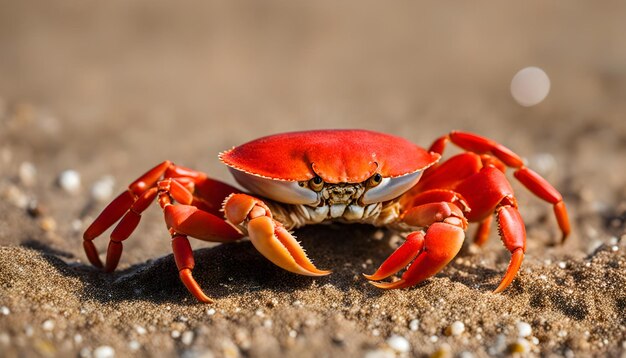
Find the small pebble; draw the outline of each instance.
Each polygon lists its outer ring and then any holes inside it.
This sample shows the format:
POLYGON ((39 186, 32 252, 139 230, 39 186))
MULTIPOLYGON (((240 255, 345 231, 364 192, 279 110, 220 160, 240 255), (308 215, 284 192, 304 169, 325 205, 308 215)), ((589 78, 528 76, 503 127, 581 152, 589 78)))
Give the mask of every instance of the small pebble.
POLYGON ((438 340, 439 339, 438 336, 434 335, 429 338, 432 343, 436 343, 438 340))
POLYGON ((452 354, 450 346, 446 344, 443 344, 442 346, 430 355, 430 358, 447 358, 452 357, 452 354))
POLYGON ((267 319, 263 321, 263 327, 267 328, 271 328, 273 325, 273 321, 271 319, 267 319))
POLYGON ((93 199, 97 201, 102 202, 109 200, 113 195, 114 188, 115 184, 115 179, 111 176, 105 176, 94 183, 91 189, 91 195, 93 199))
POLYGON ((12 204, 21 209, 26 209, 28 206, 30 200, 29 200, 28 196, 23 193, 17 186, 11 185, 3 191, 3 197, 12 204))
POLYGON ((80 189, 81 185, 81 176, 77 171, 73 170, 65 170, 59 175, 58 182, 59 186, 68 193, 73 194, 77 193, 80 189))
POLYGON ((522 354, 530 352, 530 347, 528 342, 524 339, 518 339, 517 341, 513 343, 508 347, 510 352, 513 353, 518 353, 522 354))
POLYGON ((75 334, 73 338, 75 344, 77 344, 77 345, 82 343, 83 342, 83 338, 82 335, 78 334, 75 334))
POLYGON ((380 336, 380 330, 378 329, 373 329, 372 331, 372 335, 376 336, 380 336))
POLYGON ((564 269, 568 266, 567 265, 566 262, 562 261, 561 260, 558 264, 559 268, 564 269))
POLYGON ((387 343, 391 349, 392 348, 395 351, 401 353, 408 353, 410 350, 410 344, 408 340, 404 337, 397 335, 392 335, 387 339, 387 343))
POLYGON ((532 334, 532 329, 531 325, 525 322, 521 321, 516 324, 516 328, 518 333, 518 336, 523 338, 528 337, 532 334))
POLYGON ((30 325, 26 325, 24 331, 26 336, 28 337, 32 337, 34 333, 34 328, 30 325))
POLYGON ((511 94, 517 103, 525 107, 528 107, 536 105, 542 102, 548 94, 550 90, 550 80, 546 73, 541 69, 537 67, 526 67, 516 73, 512 80, 510 87, 511 94))
POLYGON ((10 313, 10 309, 8 307, 4 306, 0 307, 0 314, 1 314, 5 316, 9 315, 10 313))
POLYGON ((294 330, 290 330, 288 334, 290 338, 296 338, 297 336, 297 332, 294 330))
POLYGON ((42 329, 46 331, 51 331, 53 330, 55 326, 55 322, 52 320, 47 320, 42 323, 42 329))
POLYGON ((32 163, 28 162, 22 162, 19 167, 18 171, 18 175, 21 183, 27 186, 33 186, 36 182, 37 172, 36 168, 32 163))
POLYGON ((51 217, 45 217, 40 220, 40 226, 44 231, 49 232, 55 231, 57 227, 56 221, 51 217))
POLYGON ((463 322, 459 321, 454 321, 450 326, 446 328, 445 333, 448 336, 458 336, 462 334, 465 330, 465 326, 463 322))
POLYGON ((181 335, 180 331, 176 330, 172 330, 174 331, 171 331, 171 337, 175 339, 179 338, 181 335))
POLYGON ((136 351, 140 349, 141 348, 141 344, 137 341, 133 340, 131 340, 128 345, 129 347, 132 351, 136 351))
POLYGON ((93 353, 93 357, 96 358, 111 358, 115 357, 115 351, 112 347, 108 346, 100 346, 95 349, 93 353))
POLYGON ((412 331, 417 331, 419 328, 420 321, 418 319, 414 319, 410 321, 409 325, 409 329, 412 331))
POLYGON ((139 335, 143 335, 147 333, 147 330, 143 327, 139 325, 135 325, 135 330, 139 335))
POLYGON ((194 332, 192 331, 186 331, 182 334, 181 338, 181 342, 185 345, 191 345, 192 341, 193 343, 194 336, 194 332))
POLYGON ((216 310, 212 308, 211 308, 207 310, 207 314, 210 316, 214 315, 216 312, 216 310))

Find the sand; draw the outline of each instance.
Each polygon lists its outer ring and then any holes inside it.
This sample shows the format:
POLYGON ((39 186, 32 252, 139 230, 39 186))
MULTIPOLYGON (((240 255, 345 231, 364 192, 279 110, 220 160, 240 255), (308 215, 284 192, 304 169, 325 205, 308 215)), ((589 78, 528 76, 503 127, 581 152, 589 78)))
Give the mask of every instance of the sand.
MULTIPOLYGON (((68 1, 42 4, 26 2, 2 4, 0 22, 0 102, 0 357, 115 357, 135 356, 232 357, 355 357, 432 356, 436 357, 533 356, 624 356, 626 352, 626 107, 626 60, 622 4, 584 5, 574 8, 537 2, 515 7, 404 4, 402 9, 273 3, 261 5, 210 4, 179 6, 158 2, 79 4, 68 1), (118 271, 107 275, 90 266, 82 252, 81 233, 107 202, 93 199, 91 187, 105 176, 113 177, 115 194, 145 170, 166 158, 233 184, 216 153, 261 135, 290 130, 339 127, 366 128, 401 135, 425 147, 437 137, 453 129, 470 130, 495 139, 515 150, 563 193, 574 231, 562 246, 550 208, 512 180, 528 232, 527 256, 517 277, 504 293, 493 294, 510 258, 494 231, 483 249, 471 245, 472 226, 462 252, 437 276, 411 289, 382 291, 368 284, 361 274, 373 272, 400 242, 393 232, 360 225, 312 226, 295 231, 318 268, 334 270, 330 277, 312 278, 287 273, 265 260, 248 241, 219 245, 193 241, 196 278, 215 304, 199 304, 179 281, 159 209, 152 207, 126 245, 118 271), (552 79, 551 94, 537 107, 521 108, 507 91, 511 78, 522 66, 540 65, 552 79), (73 193, 57 185, 60 173, 75 169, 82 181, 73 193)), ((106 234, 95 243, 103 255, 107 241, 106 234)))

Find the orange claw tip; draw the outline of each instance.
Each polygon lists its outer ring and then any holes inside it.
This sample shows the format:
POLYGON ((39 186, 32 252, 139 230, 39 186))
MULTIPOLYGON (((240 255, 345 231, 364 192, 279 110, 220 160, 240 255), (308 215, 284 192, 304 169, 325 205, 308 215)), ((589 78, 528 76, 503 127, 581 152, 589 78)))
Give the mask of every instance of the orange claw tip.
POLYGON ((373 274, 369 275, 364 273, 362 275, 367 279, 371 281, 379 281, 384 279, 389 276, 385 276, 377 272, 376 272, 373 274))
POLYGON ((200 301, 204 303, 211 303, 215 302, 210 298, 206 296, 198 284, 193 277, 190 269, 187 268, 180 270, 179 275, 181 280, 188 290, 191 293, 200 301))
POLYGON ((377 282, 369 281, 369 283, 378 288, 383 289, 392 289, 405 288, 406 284, 405 280, 401 279, 400 280, 392 282, 377 282))
POLYGON ((515 277, 520 267, 524 257, 524 251, 520 248, 515 250, 512 254, 511 260, 508 267, 506 272, 500 284, 494 291, 494 293, 500 293, 508 287, 515 277))

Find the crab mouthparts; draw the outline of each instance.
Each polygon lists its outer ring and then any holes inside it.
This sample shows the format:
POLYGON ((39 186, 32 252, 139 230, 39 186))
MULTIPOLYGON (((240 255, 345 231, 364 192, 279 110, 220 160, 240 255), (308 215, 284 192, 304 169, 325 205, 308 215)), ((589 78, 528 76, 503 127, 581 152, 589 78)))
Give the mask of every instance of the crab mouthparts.
POLYGON ((344 207, 351 204, 356 204, 365 191, 361 184, 328 184, 322 189, 321 197, 325 204, 329 205, 332 207, 338 205, 343 205, 344 207))

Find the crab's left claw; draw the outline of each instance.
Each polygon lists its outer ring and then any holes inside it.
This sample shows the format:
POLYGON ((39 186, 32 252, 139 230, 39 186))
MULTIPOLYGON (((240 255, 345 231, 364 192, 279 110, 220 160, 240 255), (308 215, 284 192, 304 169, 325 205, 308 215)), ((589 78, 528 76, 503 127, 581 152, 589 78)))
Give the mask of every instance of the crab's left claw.
POLYGON ((251 220, 248 224, 249 238, 258 251, 269 260, 278 266, 288 271, 302 275, 313 276, 322 276, 330 274, 332 272, 317 269, 307 256, 303 249, 295 239, 283 226, 266 216, 261 216, 251 220))

